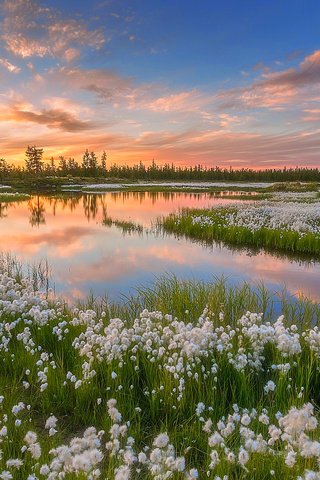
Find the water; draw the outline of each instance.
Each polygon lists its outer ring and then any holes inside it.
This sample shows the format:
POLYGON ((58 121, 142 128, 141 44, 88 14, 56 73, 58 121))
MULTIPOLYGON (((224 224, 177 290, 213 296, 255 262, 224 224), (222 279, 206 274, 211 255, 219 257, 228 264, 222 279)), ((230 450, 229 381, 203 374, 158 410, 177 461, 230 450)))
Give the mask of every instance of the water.
POLYGON ((0 251, 10 251, 26 264, 48 259, 56 292, 71 300, 82 299, 90 292, 97 296, 107 295, 112 299, 120 299, 122 294, 133 293, 136 286, 151 285, 157 276, 173 273, 180 278, 208 280, 224 275, 231 284, 239 283, 244 280, 254 284, 262 280, 272 291, 279 292, 285 285, 291 294, 302 293, 320 301, 320 262, 264 252, 256 252, 245 249, 233 249, 216 244, 207 246, 181 238, 157 233, 151 227, 156 218, 183 207, 207 207, 216 203, 229 204, 237 200, 219 198, 219 195, 204 193, 130 192, 109 192, 101 194, 68 193, 62 196, 34 196, 29 201, 11 204, 0 204, 0 251), (144 232, 125 233, 120 225, 105 226, 102 221, 107 218, 118 220, 129 220, 144 226, 144 232))

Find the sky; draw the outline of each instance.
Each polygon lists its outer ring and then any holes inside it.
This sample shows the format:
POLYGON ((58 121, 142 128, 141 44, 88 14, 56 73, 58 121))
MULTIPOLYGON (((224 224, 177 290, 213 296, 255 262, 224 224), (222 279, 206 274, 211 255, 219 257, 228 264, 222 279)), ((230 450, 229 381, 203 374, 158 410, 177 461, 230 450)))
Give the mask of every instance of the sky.
POLYGON ((171 163, 182 166, 197 164, 238 168, 280 168, 284 166, 320 166, 320 39, 319 35, 320 5, 319 0, 223 0, 68 0, 0 0, 0 156, 15 164, 23 163, 25 150, 28 144, 44 148, 45 159, 62 155, 80 160, 86 147, 100 155, 105 149, 110 163, 149 163, 154 159, 158 164, 171 163))

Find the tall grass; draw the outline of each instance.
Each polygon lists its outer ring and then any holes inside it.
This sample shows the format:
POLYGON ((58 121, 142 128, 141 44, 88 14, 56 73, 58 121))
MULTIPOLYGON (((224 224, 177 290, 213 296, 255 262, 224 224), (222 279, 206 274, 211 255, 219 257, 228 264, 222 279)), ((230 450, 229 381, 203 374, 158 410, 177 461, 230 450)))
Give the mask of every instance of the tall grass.
POLYGON ((173 213, 157 221, 158 228, 162 228, 167 232, 198 240, 209 242, 217 241, 225 242, 226 244, 252 247, 294 253, 308 254, 318 256, 320 255, 320 235, 308 232, 305 232, 302 236, 299 232, 285 229, 263 228, 255 230, 242 226, 229 225, 224 219, 225 208, 212 210, 208 209, 184 209, 179 213, 173 213), (202 215, 206 216, 210 219, 210 223, 194 222, 194 218, 198 215, 202 215))
MULTIPOLYGON (((230 362, 230 354, 235 355, 243 349, 251 351, 238 324, 239 318, 248 311, 265 312, 264 324, 275 321, 280 310, 285 316, 288 326, 295 324, 300 335, 320 322, 320 305, 305 298, 292 298, 284 290, 276 296, 259 283, 254 288, 246 284, 232 287, 222 278, 209 283, 191 281, 183 282, 174 277, 161 277, 152 288, 138 288, 136 295, 125 298, 121 304, 107 305, 100 304, 94 315, 95 302, 90 298, 82 313, 53 299, 48 306, 39 293, 29 294, 22 309, 15 311, 13 307, 15 301, 19 303, 25 282, 24 269, 11 258, 2 256, 0 271, 7 271, 15 280, 7 288, 6 277, 1 277, 0 304, 0 328, 3 336, 0 345, 0 395, 4 396, 0 421, 8 426, 8 437, 2 439, 1 448, 0 471, 7 470, 6 461, 12 458, 22 458, 23 466, 18 470, 13 470, 13 479, 24 480, 34 472, 38 478, 40 465, 49 464, 53 456, 48 451, 59 445, 68 443, 73 436, 81 436, 86 427, 92 426, 108 432, 112 424, 107 414, 106 400, 116 398, 124 420, 130 421, 130 435, 134 438, 137 451, 151 445, 159 432, 167 432, 178 454, 186 456, 187 468, 196 467, 200 478, 214 479, 218 475, 228 474, 230 479, 246 478, 256 480, 271 478, 270 470, 276 470, 276 478, 293 479, 305 468, 315 468, 313 459, 299 459, 293 469, 288 469, 281 456, 281 445, 278 456, 253 454, 245 469, 238 463, 230 464, 222 458, 214 469, 210 469, 210 449, 207 435, 202 431, 203 423, 195 413, 200 401, 206 406, 203 416, 212 420, 214 424, 222 417, 233 411, 233 405, 238 404, 240 408, 255 409, 260 412, 267 407, 271 419, 278 410, 285 413, 293 404, 300 408, 307 400, 320 407, 319 380, 320 362, 318 356, 302 340, 302 354, 283 356, 272 342, 265 347, 260 371, 253 368, 236 369, 230 362), (92 335, 101 335, 101 348, 112 340, 104 336, 112 318, 121 318, 129 333, 144 309, 163 313, 143 314, 147 320, 145 326, 150 329, 150 339, 158 335, 168 335, 172 329, 183 326, 194 335, 195 342, 205 319, 221 334, 235 328, 236 333, 232 349, 219 354, 213 345, 204 353, 184 358, 184 365, 190 364, 192 376, 184 375, 185 381, 183 395, 178 399, 178 379, 164 367, 170 355, 180 354, 177 345, 168 345, 164 357, 158 357, 156 339, 150 350, 139 347, 134 354, 130 348, 122 350, 121 357, 104 357, 92 348, 93 361, 90 368, 96 373, 76 390, 67 375, 68 371, 83 381, 83 365, 89 358, 75 347, 82 337, 84 344, 93 336, 86 337, 92 325, 92 335), (35 461, 28 452, 20 453, 27 430, 36 431, 42 448, 41 458, 35 461), (50 438, 43 424, 52 412, 58 419, 58 433, 50 438), (25 408, 17 417, 10 410, 20 401, 31 406, 30 412, 25 408), (40 392, 39 373, 47 367, 47 388, 40 392), (48 320, 40 323, 34 315, 34 307, 49 316, 48 320), (290 362, 290 373, 272 369, 270 365, 279 365, 290 362), (264 387, 270 379, 277 385, 275 391, 265 395, 264 387), (73 322, 85 314, 89 324, 73 322), (49 358, 39 363, 41 352, 48 352, 49 358), (21 427, 15 426, 16 417, 22 419, 21 427), (3 419, 2 414, 8 414, 7 423, 3 419), (175 326, 174 317, 181 322, 175 326), (6 347, 5 337, 10 340, 6 347), (27 381, 28 389, 22 384, 27 381), (25 330, 27 326, 30 338, 25 330)), ((114 469, 121 465, 120 454, 112 456, 106 454, 99 467, 103 478, 129 478, 115 476, 114 469)), ((138 468, 132 465, 132 479, 186 478, 184 473, 173 472, 167 477, 156 477, 145 467, 138 468)), ((70 473, 58 478, 96 478, 83 471, 78 474, 70 473)), ((123 333, 120 329, 112 333, 115 353, 123 333)), ((237 450, 240 442, 235 435, 228 440, 229 448, 237 450)), ((267 434, 267 428, 254 419, 251 423, 267 434)), ((31 276, 31 288, 33 283, 39 268, 31 276)))

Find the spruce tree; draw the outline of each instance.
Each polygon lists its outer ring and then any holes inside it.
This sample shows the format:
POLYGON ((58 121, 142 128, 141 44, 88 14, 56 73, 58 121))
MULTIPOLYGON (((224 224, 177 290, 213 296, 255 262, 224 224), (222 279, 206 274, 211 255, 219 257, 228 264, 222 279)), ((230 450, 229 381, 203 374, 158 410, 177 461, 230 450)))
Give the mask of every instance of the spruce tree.
POLYGON ((43 168, 42 156, 43 154, 43 149, 39 148, 36 148, 36 146, 28 146, 26 151, 25 154, 26 158, 25 159, 26 168, 29 173, 33 173, 38 174, 42 172, 43 168))
POLYGON ((103 151, 101 158, 101 167, 104 171, 106 170, 107 162, 107 155, 105 151, 103 151))
POLYGON ((82 168, 86 170, 90 168, 90 154, 88 149, 87 148, 83 156, 82 164, 82 168))
POLYGON ((89 156, 89 167, 91 171, 91 172, 95 172, 97 169, 98 165, 98 161, 96 156, 94 152, 92 151, 89 156))

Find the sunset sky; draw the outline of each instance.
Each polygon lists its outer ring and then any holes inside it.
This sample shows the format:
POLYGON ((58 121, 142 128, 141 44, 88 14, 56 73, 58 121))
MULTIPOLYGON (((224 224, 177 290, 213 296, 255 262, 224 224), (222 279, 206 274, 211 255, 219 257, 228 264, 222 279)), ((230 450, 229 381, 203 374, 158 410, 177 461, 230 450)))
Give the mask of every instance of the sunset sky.
POLYGON ((106 149, 109 162, 125 163, 150 162, 153 158, 160 164, 171 162, 182 165, 200 164, 240 167, 320 166, 320 4, 318 0, 240 0, 127 0, 65 1, 0 0, 0 156, 15 164, 23 162, 25 148, 30 143, 44 148, 45 158, 61 155, 74 156, 79 160, 87 147, 99 154, 106 149))

